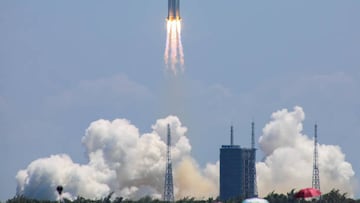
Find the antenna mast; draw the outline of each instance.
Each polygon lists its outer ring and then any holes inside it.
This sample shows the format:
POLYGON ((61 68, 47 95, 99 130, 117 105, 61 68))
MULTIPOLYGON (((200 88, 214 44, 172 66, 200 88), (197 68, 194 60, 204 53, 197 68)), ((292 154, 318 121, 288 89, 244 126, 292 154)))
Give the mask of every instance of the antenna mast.
POLYGON ((234 143, 233 132, 233 125, 231 125, 230 134, 230 144, 232 147, 234 143))
POLYGON ((252 133, 251 134, 251 148, 254 149, 255 149, 255 126, 253 125, 255 125, 253 121, 251 124, 252 133))
POLYGON ((168 123, 167 128, 167 155, 166 172, 165 176, 164 193, 164 201, 169 202, 174 202, 173 183, 172 169, 171 152, 171 137, 170 126, 168 123))
POLYGON ((312 184, 312 188, 314 188, 320 191, 320 179, 319 175, 318 158, 318 145, 317 128, 317 124, 315 124, 314 131, 314 150, 313 165, 313 169, 312 184))

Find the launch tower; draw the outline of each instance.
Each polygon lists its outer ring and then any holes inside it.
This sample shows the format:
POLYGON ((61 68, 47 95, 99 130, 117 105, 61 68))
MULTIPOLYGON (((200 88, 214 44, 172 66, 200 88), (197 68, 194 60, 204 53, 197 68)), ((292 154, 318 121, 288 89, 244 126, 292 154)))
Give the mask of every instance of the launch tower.
POLYGON ((165 178, 164 191, 164 195, 163 197, 165 202, 174 202, 173 183, 172 169, 171 152, 171 137, 170 126, 168 123, 167 128, 167 156, 166 169, 165 178))
POLYGON ((253 121, 251 124, 251 148, 252 152, 251 154, 252 156, 250 160, 251 162, 251 170, 250 175, 252 183, 248 184, 251 186, 253 185, 253 193, 252 193, 254 197, 256 197, 258 196, 257 185, 256 167, 256 155, 255 138, 255 124, 253 121))
POLYGON ((233 128, 231 125, 230 134, 230 145, 223 145, 220 149, 220 199, 224 201, 239 197, 246 198, 253 197, 257 196, 256 181, 256 174, 255 163, 256 153, 254 137, 254 125, 252 122, 252 144, 251 148, 242 148, 238 145, 234 145, 233 128))
POLYGON ((318 148, 317 131, 317 124, 315 124, 314 131, 314 148, 313 167, 312 184, 312 188, 314 188, 320 191, 320 179, 319 175, 318 158, 318 148))

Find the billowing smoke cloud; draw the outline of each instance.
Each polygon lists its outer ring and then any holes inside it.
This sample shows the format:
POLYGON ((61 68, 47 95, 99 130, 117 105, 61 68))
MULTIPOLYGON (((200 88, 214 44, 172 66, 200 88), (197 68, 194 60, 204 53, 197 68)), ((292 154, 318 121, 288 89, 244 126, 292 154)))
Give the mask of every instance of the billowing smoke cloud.
POLYGON ((204 170, 200 169, 195 160, 190 157, 191 147, 188 139, 185 135, 187 128, 183 126, 177 117, 171 116, 159 120, 152 126, 153 132, 140 135, 138 129, 127 120, 123 119, 117 119, 113 121, 99 120, 91 123, 82 139, 88 158, 88 163, 83 165, 74 163, 68 155, 62 154, 36 160, 31 163, 26 169, 19 171, 16 177, 18 184, 17 193, 30 197, 44 199, 56 199, 57 195, 55 189, 57 185, 63 185, 65 198, 73 199, 78 196, 93 199, 98 199, 106 196, 113 191, 116 196, 135 199, 146 196, 150 196, 154 198, 161 198, 163 192, 164 176, 166 157, 166 142, 167 124, 171 125, 172 141, 172 156, 174 171, 175 196, 179 198, 187 196, 202 198, 201 197, 217 196, 218 186, 218 165, 208 164, 204 170))
POLYGON ((203 172, 202 172, 197 164, 191 157, 187 157, 178 165, 175 171, 175 180, 176 184, 180 190, 177 192, 179 197, 196 197, 201 198, 216 197, 218 193, 219 188, 218 188, 219 166, 219 162, 215 165, 209 164, 206 167, 203 172))
MULTIPOLYGON (((313 151, 314 141, 310 138, 302 133, 303 127, 302 123, 305 118, 304 110, 300 107, 295 107, 292 113, 285 109, 272 113, 271 120, 263 129, 263 134, 259 139, 260 149, 264 152, 265 157, 263 162, 259 162, 256 166, 257 170, 259 191, 261 195, 265 195, 273 191, 284 193, 288 192, 292 189, 300 189, 306 187, 311 187, 313 158, 313 151)), ((320 183, 322 192, 328 192, 332 189, 338 189, 349 194, 350 196, 354 196, 354 178, 355 174, 350 163, 345 161, 345 156, 339 146, 320 144, 318 148, 319 158, 320 183)))
MULTIPOLYGON (((64 196, 71 199, 81 196, 86 198, 97 199, 107 196, 111 192, 115 192, 114 196, 136 199, 146 196, 161 198, 163 193, 164 176, 166 157, 166 136, 167 124, 171 125, 172 139, 172 153, 175 194, 176 198, 187 197, 205 198, 218 196, 219 180, 219 161, 215 164, 207 164, 203 170, 191 156, 191 146, 188 139, 185 135, 187 131, 176 116, 169 116, 163 119, 159 119, 152 127, 152 133, 140 134, 139 130, 126 119, 117 119, 113 121, 99 120, 91 123, 82 139, 88 158, 88 163, 83 165, 74 163, 68 155, 64 154, 55 155, 33 161, 26 169, 19 171, 16 177, 18 183, 17 192, 25 196, 44 199, 56 199, 57 195, 55 189, 57 185, 64 185, 64 196)), ((272 114, 271 120, 263 129, 263 133, 259 141, 260 149, 264 152, 265 156, 262 162, 257 163, 258 187, 261 197, 273 191, 283 193, 288 192, 292 189, 298 189, 311 186, 313 155, 313 140, 302 133, 305 116, 302 107, 295 107, 293 111, 283 109, 272 114)), ((327 192, 335 188, 347 193, 352 196, 354 192, 354 184, 355 174, 350 163, 345 161, 345 156, 338 146, 319 144, 319 163, 322 192, 327 192)))

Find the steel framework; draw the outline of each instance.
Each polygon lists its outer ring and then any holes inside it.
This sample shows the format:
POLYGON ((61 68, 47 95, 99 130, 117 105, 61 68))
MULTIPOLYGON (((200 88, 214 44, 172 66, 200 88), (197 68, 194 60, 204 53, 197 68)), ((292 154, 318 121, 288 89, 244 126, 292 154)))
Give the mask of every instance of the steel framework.
POLYGON ((171 137, 170 126, 168 123, 167 128, 167 154, 166 171, 165 176, 164 193, 164 197, 163 195, 164 201, 170 202, 174 202, 173 183, 172 169, 171 152, 171 137))
POLYGON ((314 131, 314 148, 313 167, 312 184, 312 188, 314 188, 320 191, 320 179, 319 174, 318 157, 318 145, 317 128, 317 124, 315 124, 314 131))
POLYGON ((257 185, 256 167, 256 156, 255 139, 255 124, 253 121, 251 124, 251 149, 253 150, 251 159, 252 163, 251 165, 252 167, 252 171, 251 175, 253 179, 253 193, 256 198, 258 196, 257 185))

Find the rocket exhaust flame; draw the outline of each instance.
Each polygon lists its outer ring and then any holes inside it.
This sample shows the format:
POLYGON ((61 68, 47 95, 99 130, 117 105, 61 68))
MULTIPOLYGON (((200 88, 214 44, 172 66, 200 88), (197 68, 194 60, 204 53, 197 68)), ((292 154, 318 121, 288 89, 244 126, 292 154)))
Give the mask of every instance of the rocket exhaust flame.
POLYGON ((183 48, 181 40, 181 20, 179 8, 179 0, 169 0, 168 2, 168 6, 167 29, 167 35, 165 51, 164 56, 164 60, 167 67, 167 69, 171 69, 171 71, 175 74, 177 74, 179 68, 181 70, 179 71, 184 71, 184 55, 183 48))
POLYGON ((181 39, 181 21, 179 20, 168 20, 167 23, 167 36, 165 52, 164 57, 167 68, 172 70, 176 75, 176 72, 177 74, 179 67, 182 72, 184 69, 184 56, 182 44, 181 39))

